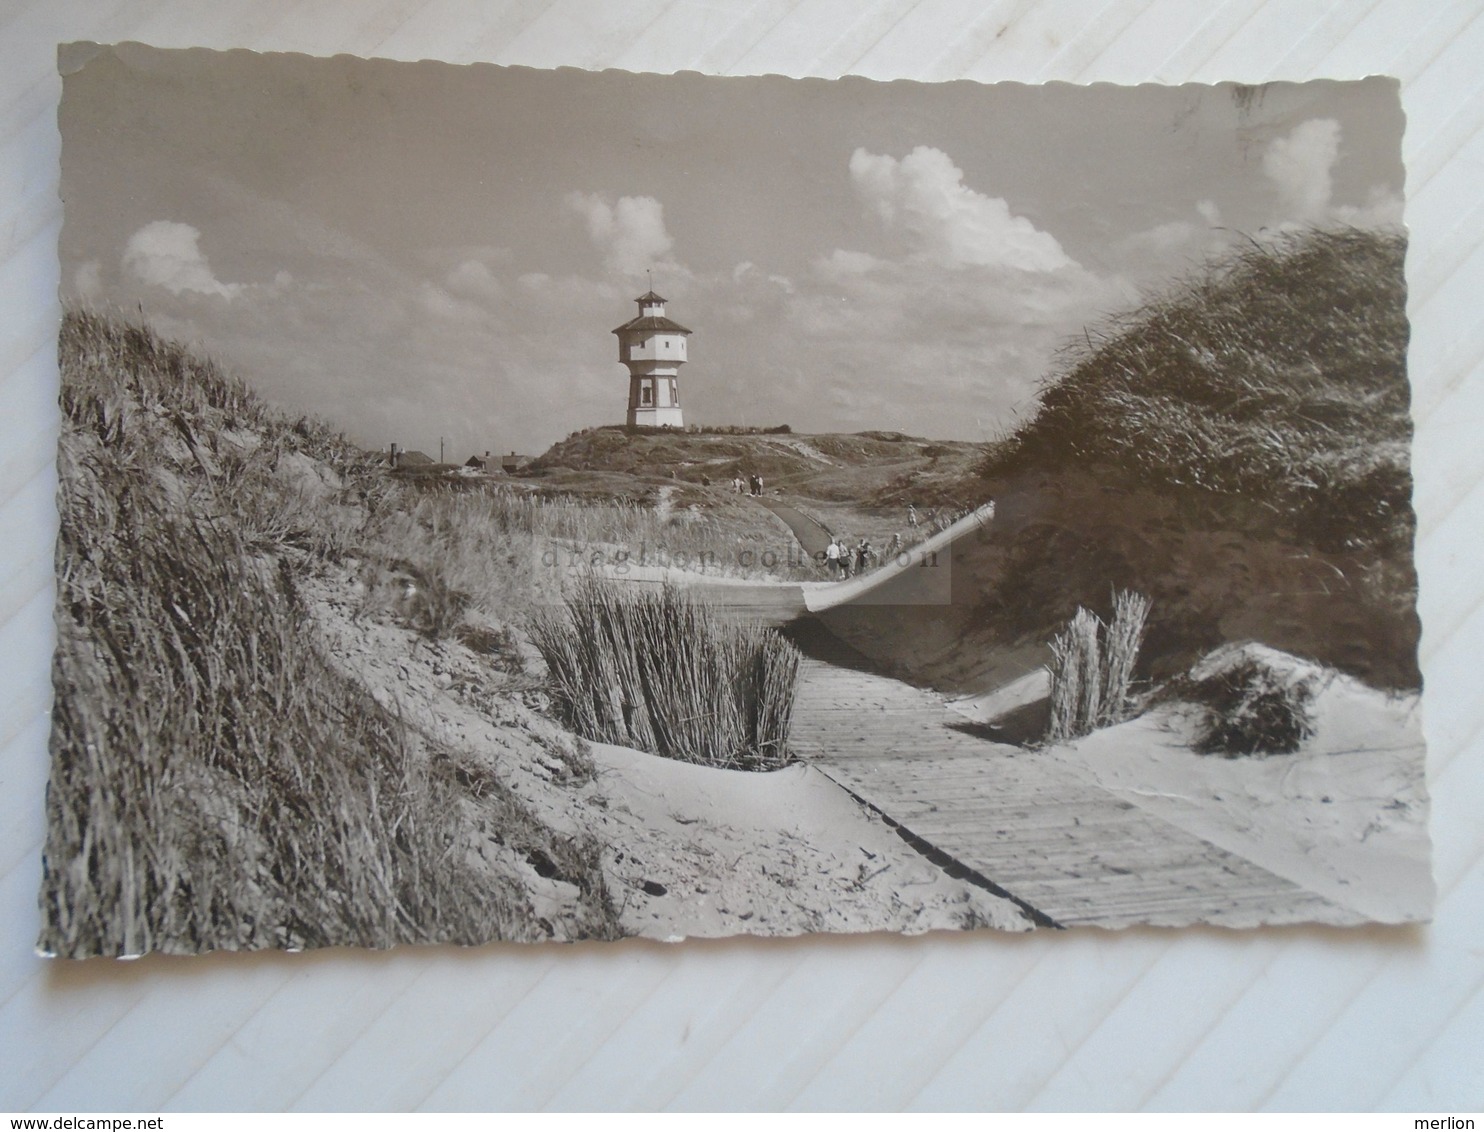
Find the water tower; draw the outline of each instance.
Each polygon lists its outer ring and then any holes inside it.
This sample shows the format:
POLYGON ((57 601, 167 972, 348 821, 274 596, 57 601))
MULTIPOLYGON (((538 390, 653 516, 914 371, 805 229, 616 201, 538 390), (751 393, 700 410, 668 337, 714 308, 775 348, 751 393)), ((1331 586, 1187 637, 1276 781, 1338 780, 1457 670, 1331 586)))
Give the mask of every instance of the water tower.
POLYGON ((665 316, 665 299, 651 290, 635 300, 639 309, 638 316, 612 331, 619 338, 619 359, 630 371, 630 383, 626 421, 629 426, 683 427, 683 417, 678 394, 678 369, 686 360, 686 337, 693 332, 665 316))

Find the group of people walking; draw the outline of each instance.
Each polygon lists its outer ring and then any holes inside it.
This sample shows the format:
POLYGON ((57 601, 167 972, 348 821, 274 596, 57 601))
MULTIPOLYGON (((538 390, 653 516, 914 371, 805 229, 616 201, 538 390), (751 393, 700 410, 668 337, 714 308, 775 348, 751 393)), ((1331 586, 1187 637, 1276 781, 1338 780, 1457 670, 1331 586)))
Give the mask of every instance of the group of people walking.
POLYGON ((850 547, 847 539, 832 535, 825 552, 825 567, 831 575, 848 578, 865 572, 875 555, 868 540, 862 538, 854 548, 850 547))
POLYGON ((748 475, 745 481, 739 472, 734 478, 733 483, 734 489, 737 494, 749 494, 755 496, 760 496, 764 493, 763 480, 760 475, 752 474, 748 475))
MULTIPOLYGON (((883 556, 873 549, 869 541, 863 537, 853 548, 846 537, 832 534, 823 557, 824 566, 831 577, 846 579, 863 574, 877 558, 889 562, 900 557, 908 546, 901 533, 893 534, 883 556)), ((931 534, 947 529, 968 510, 954 512, 951 508, 940 513, 939 508, 929 508, 925 517, 920 515, 914 503, 907 503, 906 521, 912 543, 918 542, 923 526, 931 534)), ((745 476, 739 471, 734 474, 732 485, 736 493, 760 496, 764 494, 763 478, 752 472, 745 476)), ((987 505, 993 515, 993 501, 987 505)))

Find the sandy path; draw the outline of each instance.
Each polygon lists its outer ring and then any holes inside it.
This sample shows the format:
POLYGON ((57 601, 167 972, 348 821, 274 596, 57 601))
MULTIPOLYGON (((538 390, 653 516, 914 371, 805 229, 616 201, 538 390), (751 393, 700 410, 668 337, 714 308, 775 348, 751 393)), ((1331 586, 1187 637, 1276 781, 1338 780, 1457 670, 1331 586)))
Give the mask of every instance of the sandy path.
MULTIPOLYGON (((681 585, 702 594, 737 615, 777 626, 809 612, 823 612, 846 604, 875 605, 948 605, 952 598, 949 566, 954 541, 983 529, 994 515, 991 503, 911 548, 893 561, 847 581, 807 581, 720 577, 670 566, 626 562, 622 568, 599 564, 597 572, 614 581, 632 585, 681 585), (915 584, 905 591, 892 587, 892 583, 910 573, 915 584), (935 569, 921 569, 930 560, 935 569)), ((824 553, 830 537, 827 529, 791 505, 762 497, 753 499, 789 526, 806 557, 824 553)), ((566 568, 569 577, 578 578, 591 567, 574 558, 566 568)))
POLYGON ((826 552, 832 533, 823 525, 789 504, 765 497, 755 497, 754 501, 777 516, 792 531, 802 548, 810 557, 817 558, 826 552))
POLYGON ((908 933, 979 926, 1026 931, 1032 924, 1011 901, 948 875, 918 854, 876 815, 864 809, 819 770, 800 764, 767 774, 702 768, 620 747, 593 744, 602 805, 587 815, 587 828, 610 847, 604 859, 621 895, 623 925, 636 934, 668 940, 747 933, 790 935, 810 931, 892 930, 908 933))
MULTIPOLYGON (((807 610, 821 612, 847 604, 895 604, 903 599, 889 590, 890 582, 909 572, 915 573, 919 582, 926 580, 928 584, 917 588, 911 596, 911 604, 947 604, 951 602, 950 573, 948 567, 954 542, 967 535, 981 531, 994 517, 994 503, 989 503, 905 551, 894 560, 864 574, 842 581, 788 583, 801 586, 807 610), (921 567, 930 560, 935 569, 924 571, 921 567)), ((825 554, 832 535, 826 526, 789 504, 763 496, 754 500, 774 514, 787 525, 806 554, 817 559, 825 554)))

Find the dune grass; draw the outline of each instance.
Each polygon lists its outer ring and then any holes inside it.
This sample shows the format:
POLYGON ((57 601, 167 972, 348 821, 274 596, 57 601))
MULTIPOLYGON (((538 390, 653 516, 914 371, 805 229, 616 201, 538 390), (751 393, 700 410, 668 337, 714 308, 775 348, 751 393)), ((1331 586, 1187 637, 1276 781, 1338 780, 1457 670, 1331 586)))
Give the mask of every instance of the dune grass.
POLYGON ((683 761, 731 769, 769 770, 788 763, 787 739, 800 653, 772 629, 726 621, 704 602, 674 587, 635 596, 623 593, 612 584, 589 576, 578 583, 562 607, 538 610, 530 622, 530 634, 546 662, 559 709, 570 726, 588 739, 629 745, 683 761))
POLYGON ((1255 639, 1317 660, 1382 688, 1414 689, 1420 682, 1413 540, 1404 234, 1344 228, 1283 233, 1252 242, 1132 309, 1090 327, 1066 348, 1045 382, 1038 412, 981 463, 977 483, 1001 502, 998 542, 984 553, 986 582, 975 611, 976 626, 1004 641, 1048 640, 1082 606, 1093 607, 1114 587, 1147 594, 1153 602, 1140 675, 1171 679, 1226 640, 1255 639))
POLYGON ((1407 331, 1403 233, 1348 228, 1297 232, 1249 243, 1227 259, 1126 313, 1110 318, 1070 345, 1044 386, 1037 415, 991 455, 981 470, 991 475, 1025 465, 1050 467, 1070 460, 1129 482, 1246 499, 1281 520, 1295 535, 1324 550, 1410 548, 1412 535, 1409 395, 1405 369, 1407 331))
POLYGON ((597 495, 531 490, 528 486, 429 478, 398 483, 404 491, 398 510, 385 514, 378 543, 387 555, 406 555, 408 547, 421 548, 419 567, 443 569, 451 585, 470 595, 475 605, 492 613, 518 599, 559 600, 561 583, 573 565, 630 574, 638 567, 662 567, 714 577, 766 580, 813 578, 818 572, 799 552, 792 534, 767 511, 724 492, 681 484, 673 499, 652 491, 646 499, 627 494, 597 495))
POLYGON ((1121 722, 1130 716, 1130 691, 1150 609, 1149 599, 1139 594, 1120 591, 1114 594, 1112 618, 1106 623, 1085 608, 1079 607, 1065 629, 1049 642, 1052 654, 1050 712, 1047 740, 1059 742, 1090 734, 1093 730, 1121 722))
MULTIPOLYGON (((112 317, 69 313, 61 335, 63 430, 60 455, 56 692, 43 866, 41 948, 65 956, 251 948, 539 938, 543 935, 517 878, 473 865, 456 762, 331 669, 320 654, 297 581, 319 561, 348 554, 388 502, 379 475, 327 488, 302 457, 323 458, 351 477, 367 458, 319 425, 277 417, 211 363, 112 317)), ((590 854, 571 868, 598 873, 590 854)), ((601 904, 601 875, 588 888, 601 904)))

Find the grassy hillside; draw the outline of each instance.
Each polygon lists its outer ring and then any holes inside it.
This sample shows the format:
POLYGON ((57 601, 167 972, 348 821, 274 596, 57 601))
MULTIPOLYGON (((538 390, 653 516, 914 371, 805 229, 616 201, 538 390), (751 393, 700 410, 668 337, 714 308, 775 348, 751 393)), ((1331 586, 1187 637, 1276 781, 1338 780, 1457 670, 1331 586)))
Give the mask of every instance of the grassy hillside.
POLYGON ((1304 232, 1247 249, 1088 333, 1071 346, 1045 388, 1039 413, 978 468, 978 482, 1000 501, 996 540, 978 551, 967 573, 979 579, 971 628, 997 641, 1042 641, 1081 604, 1105 613, 1113 588, 1135 589, 1154 598, 1145 668, 1159 674, 1176 671, 1203 650, 1226 641, 1254 639, 1320 660, 1382 687, 1409 688, 1419 685, 1411 497, 1403 236, 1342 229, 1304 232))
POLYGON ((532 463, 528 475, 579 489, 583 483, 599 485, 605 490, 662 478, 696 486, 706 480, 717 486, 727 486, 734 476, 762 475, 766 488, 813 499, 893 507, 911 501, 923 506, 957 503, 973 468, 985 458, 985 446, 966 442, 935 441, 884 431, 844 434, 709 433, 662 430, 628 430, 616 426, 584 430, 561 441, 532 463))
POLYGON ((62 409, 58 630, 41 947, 62 955, 445 941, 545 938, 554 930, 531 909, 521 855, 557 862, 583 895, 587 918, 566 934, 605 931, 605 898, 595 856, 535 819, 493 781, 471 795, 466 767, 434 737, 408 728, 392 704, 329 663, 302 591, 325 568, 374 551, 408 502, 365 454, 312 421, 283 419, 211 364, 139 327, 91 314, 71 313, 61 331, 62 409), (474 837, 473 826, 494 820, 501 833, 499 853, 474 837))
POLYGON ((1214 500, 1217 511, 1323 552, 1369 548, 1380 554, 1408 551, 1412 538, 1409 395, 1405 369, 1407 333, 1403 235, 1349 229, 1305 232, 1247 248, 1228 261, 1074 340, 1044 389, 1038 414, 981 467, 985 475, 1080 468, 1127 487, 1143 487, 1214 500))

